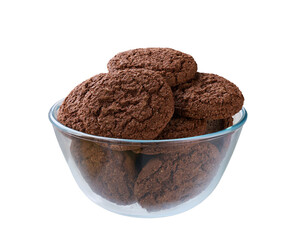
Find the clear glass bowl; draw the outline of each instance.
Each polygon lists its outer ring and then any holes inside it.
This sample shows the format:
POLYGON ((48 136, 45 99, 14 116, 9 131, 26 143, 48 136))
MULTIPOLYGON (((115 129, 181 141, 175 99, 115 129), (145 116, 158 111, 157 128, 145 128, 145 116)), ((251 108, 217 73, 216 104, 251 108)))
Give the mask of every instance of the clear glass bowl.
POLYGON ((137 217, 162 217, 177 214, 188 210, 202 202, 214 189, 220 180, 230 159, 237 142, 243 126, 247 118, 247 113, 244 108, 233 117, 233 126, 218 132, 204 135, 186 138, 163 140, 134 140, 109 138, 91 135, 68 128, 57 121, 57 112, 63 100, 59 100, 50 110, 49 118, 53 126, 57 139, 74 178, 81 189, 93 202, 108 210, 119 214, 137 217))

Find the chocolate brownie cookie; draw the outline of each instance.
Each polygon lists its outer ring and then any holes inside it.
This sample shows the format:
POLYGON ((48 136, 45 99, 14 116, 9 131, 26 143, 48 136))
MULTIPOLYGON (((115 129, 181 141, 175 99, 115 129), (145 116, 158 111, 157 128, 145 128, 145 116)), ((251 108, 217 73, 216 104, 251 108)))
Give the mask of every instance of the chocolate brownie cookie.
MULTIPOLYGON (((207 127, 207 122, 204 120, 192 119, 178 116, 174 115, 170 121, 160 134, 157 136, 156 140, 171 139, 191 137, 200 135, 205 134, 207 127)), ((194 144, 191 140, 190 142, 176 143, 174 146, 173 143, 162 142, 160 143, 140 144, 138 149, 131 149, 136 153, 140 153, 150 155, 154 155, 163 153, 178 152, 178 151, 183 152, 188 150, 194 144)))
POLYGON ((209 143, 201 143, 191 148, 189 152, 183 153, 162 154, 151 160, 145 165, 139 174, 135 183, 134 189, 134 193, 139 204, 148 211, 156 211, 176 206, 183 202, 188 200, 195 196, 205 189, 209 184, 212 178, 216 174, 219 158, 219 153, 216 147, 209 143))
POLYGON ((225 119, 211 120, 207 120, 207 126, 205 134, 207 134, 219 131, 229 127, 233 125, 233 119, 234 118, 230 117, 225 119))
POLYGON ((184 117, 182 117, 174 115, 170 121, 160 134, 158 136, 156 139, 170 139, 183 138, 196 136, 204 134, 206 131, 207 126, 207 122, 204 120, 196 119, 192 119, 184 117))
POLYGON ((64 100, 62 104, 59 109, 57 117, 58 121, 60 122, 64 125, 70 128, 74 129, 78 131, 85 132, 85 127, 83 123, 82 122, 81 116, 78 114, 78 110, 82 107, 82 101, 84 97, 92 86, 98 81, 103 78, 106 74, 98 74, 83 82, 74 88, 64 100))
POLYGON ((73 158, 84 179, 95 193, 112 202, 122 205, 132 204, 135 200, 133 192, 134 183, 137 175, 137 170, 135 164, 135 155, 128 152, 121 152, 115 151, 99 146, 98 144, 83 140, 75 139, 71 145, 71 150, 73 158))
POLYGON ((180 85, 174 88, 173 91, 175 102, 175 109, 178 114, 182 116, 199 119, 223 119, 232 116, 241 110, 244 100, 244 98, 241 92, 236 85, 222 77, 214 74, 202 73, 197 73, 195 78, 189 82, 180 85))
POLYGON ((197 70, 197 65, 193 57, 189 55, 173 49, 167 48, 140 48, 119 53, 110 60, 108 64, 108 70, 111 72, 128 69, 146 69, 156 71, 160 73, 166 80, 170 86, 175 86, 182 83, 186 82, 194 77, 197 70))
POLYGON ((84 124, 86 133, 107 137, 129 139, 153 139, 157 137, 170 120, 174 112, 174 102, 171 89, 164 79, 161 75, 153 71, 142 69, 129 69, 124 71, 120 71, 108 74, 93 85, 83 99, 83 107, 77 112, 81 117, 84 124))

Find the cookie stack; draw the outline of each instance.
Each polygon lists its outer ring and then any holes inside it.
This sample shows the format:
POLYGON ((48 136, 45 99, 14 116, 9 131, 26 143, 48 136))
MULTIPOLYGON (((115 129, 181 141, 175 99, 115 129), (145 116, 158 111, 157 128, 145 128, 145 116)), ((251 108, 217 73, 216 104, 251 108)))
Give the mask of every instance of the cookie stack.
MULTIPOLYGON (((112 138, 147 140, 156 140, 184 138, 215 132, 231 126, 233 122, 232 116, 241 110, 244 100, 243 96, 237 86, 219 75, 197 72, 197 64, 192 56, 169 48, 147 48, 131 50, 117 54, 108 63, 108 73, 101 73, 85 81, 72 90, 65 99, 59 110, 57 118, 62 124, 79 131, 94 135, 112 138)), ((127 205, 136 201, 143 207, 149 211, 155 211, 174 206, 193 197, 206 187, 215 173, 221 149, 216 144, 206 143, 195 144, 187 143, 177 147, 157 143, 146 145, 122 146, 115 144, 94 143, 82 140, 74 139, 71 147, 74 159, 83 176, 94 192, 115 203, 127 205)))

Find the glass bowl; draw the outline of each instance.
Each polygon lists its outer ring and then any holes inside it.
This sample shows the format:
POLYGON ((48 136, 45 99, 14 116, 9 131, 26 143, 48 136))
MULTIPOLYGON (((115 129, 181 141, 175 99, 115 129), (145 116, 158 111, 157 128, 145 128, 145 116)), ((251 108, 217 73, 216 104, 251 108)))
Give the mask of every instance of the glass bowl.
POLYGON ((181 213, 194 207, 208 197, 220 180, 230 159, 237 142, 243 126, 247 118, 247 113, 244 108, 233 117, 233 125, 223 130, 209 134, 186 138, 163 140, 141 140, 119 139, 96 136, 74 130, 63 125, 57 121, 57 112, 63 100, 59 100, 50 110, 49 118, 53 126, 59 144, 74 178, 78 185, 88 198, 100 206, 108 210, 119 214, 137 217, 163 217, 181 213))

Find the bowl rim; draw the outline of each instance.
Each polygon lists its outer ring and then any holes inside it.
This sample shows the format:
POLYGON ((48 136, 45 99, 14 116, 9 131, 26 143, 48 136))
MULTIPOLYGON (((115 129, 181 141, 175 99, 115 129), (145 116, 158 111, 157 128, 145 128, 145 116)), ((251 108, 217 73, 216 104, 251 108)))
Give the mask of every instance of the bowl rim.
POLYGON ((184 138, 169 139, 155 140, 145 140, 127 139, 113 138, 94 135, 89 134, 75 130, 66 126, 59 122, 55 116, 55 112, 56 113, 60 107, 64 99, 61 99, 54 104, 50 109, 48 115, 49 119, 53 126, 57 128, 63 132, 73 136, 90 140, 91 139, 103 141, 113 142, 132 143, 151 143, 174 142, 180 142, 189 141, 202 140, 211 139, 234 132, 242 127, 246 121, 248 115, 246 110, 243 106, 240 111, 242 115, 239 121, 234 125, 220 131, 212 133, 196 136, 184 138))

